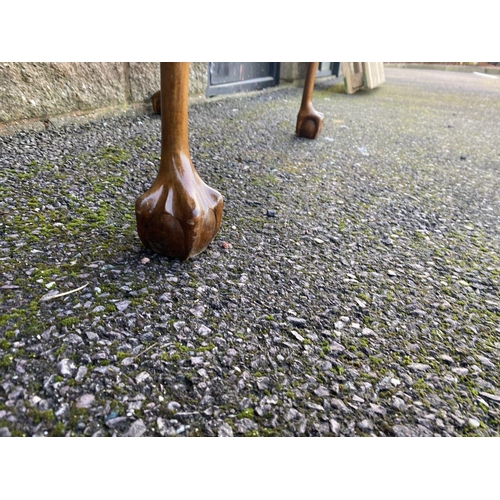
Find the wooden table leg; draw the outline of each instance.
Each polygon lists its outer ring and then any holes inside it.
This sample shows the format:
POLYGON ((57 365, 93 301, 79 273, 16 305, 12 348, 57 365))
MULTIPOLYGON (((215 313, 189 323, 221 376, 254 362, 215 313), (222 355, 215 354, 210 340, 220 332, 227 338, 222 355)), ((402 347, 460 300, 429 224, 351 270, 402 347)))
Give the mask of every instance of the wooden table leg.
POLYGON ((188 141, 188 99, 189 63, 161 63, 161 125, 161 160, 158 174, 150 189, 136 200, 136 214, 138 234, 143 244, 155 252, 172 258, 187 259, 201 253, 210 243, 219 229, 221 222, 223 206, 223 199, 221 194, 204 183, 194 168, 190 155, 188 141))
POLYGON ((319 134, 322 128, 324 119, 324 115, 316 111, 312 105, 312 96, 314 87, 315 77, 319 63, 317 62, 310 62, 308 65, 301 106, 297 118, 296 135, 300 137, 311 139, 315 139, 319 134))
POLYGON ((152 99, 152 105, 154 113, 160 115, 161 113, 161 91, 158 91, 153 94, 152 99))

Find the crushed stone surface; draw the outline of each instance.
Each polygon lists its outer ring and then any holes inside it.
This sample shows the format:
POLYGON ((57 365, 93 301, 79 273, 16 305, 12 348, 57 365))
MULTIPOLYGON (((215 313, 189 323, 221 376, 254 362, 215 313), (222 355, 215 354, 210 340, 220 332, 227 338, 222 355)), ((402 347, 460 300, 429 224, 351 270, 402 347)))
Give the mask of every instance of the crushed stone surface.
POLYGON ((386 68, 386 83, 374 90, 347 96, 327 79, 317 83, 312 102, 325 116, 323 131, 315 142, 293 136, 302 89, 283 87, 191 104, 189 138, 193 162, 204 181, 224 194, 225 205, 222 228, 209 248, 193 261, 181 262, 160 257, 142 247, 135 230, 134 202, 151 184, 158 168, 160 151, 160 119, 151 113, 0 137, 0 436, 499 436, 500 424, 500 79, 485 79, 473 74, 386 68))

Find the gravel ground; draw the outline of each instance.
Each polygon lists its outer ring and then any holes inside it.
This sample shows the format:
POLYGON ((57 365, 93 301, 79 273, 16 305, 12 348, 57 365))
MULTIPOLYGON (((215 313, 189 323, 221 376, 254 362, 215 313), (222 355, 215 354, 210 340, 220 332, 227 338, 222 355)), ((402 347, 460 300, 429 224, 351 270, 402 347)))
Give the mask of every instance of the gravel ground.
POLYGON ((190 106, 190 143, 193 161, 204 181, 224 194, 225 208, 222 228, 207 251, 191 262, 170 261, 143 249, 135 231, 134 201, 154 180, 160 152, 160 119, 153 115, 117 118, 0 138, 0 436, 499 436, 500 424, 500 319, 499 196, 500 79, 469 74, 419 70, 386 69, 387 83, 377 89, 348 96, 330 81, 318 82, 313 103, 327 117, 319 140, 311 141, 294 137, 295 121, 301 98, 301 88, 286 87, 199 102, 190 106))

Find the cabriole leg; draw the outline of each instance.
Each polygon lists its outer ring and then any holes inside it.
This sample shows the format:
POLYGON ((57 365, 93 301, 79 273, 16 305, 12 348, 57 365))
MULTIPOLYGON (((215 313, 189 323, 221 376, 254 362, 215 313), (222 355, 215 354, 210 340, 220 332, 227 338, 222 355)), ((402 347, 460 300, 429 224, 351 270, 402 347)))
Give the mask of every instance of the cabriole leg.
POLYGON ((316 111, 312 105, 312 97, 316 73, 318 68, 319 63, 310 62, 308 64, 301 106, 297 118, 296 135, 300 137, 311 139, 315 139, 321 131, 324 119, 324 115, 316 111))
POLYGON ((221 222, 223 206, 223 199, 221 194, 204 183, 193 166, 190 155, 188 141, 188 99, 189 63, 161 63, 161 141, 161 160, 158 174, 150 189, 138 198, 135 204, 138 234, 143 244, 159 254, 184 260, 195 256, 207 248, 219 229, 221 222))

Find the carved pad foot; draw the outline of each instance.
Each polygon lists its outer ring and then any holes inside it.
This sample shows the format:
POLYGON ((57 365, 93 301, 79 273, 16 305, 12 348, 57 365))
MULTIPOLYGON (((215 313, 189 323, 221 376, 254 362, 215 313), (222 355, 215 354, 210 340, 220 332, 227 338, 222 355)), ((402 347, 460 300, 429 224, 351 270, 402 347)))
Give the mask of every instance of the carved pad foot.
POLYGON ((220 193, 206 185, 200 178, 191 163, 190 159, 186 157, 179 157, 176 162, 176 170, 172 169, 172 173, 166 174, 161 171, 150 189, 136 200, 136 216, 139 237, 144 245, 159 254, 183 260, 193 257, 204 251, 213 239, 220 227, 223 207, 223 199, 220 193))
POLYGON ((297 118, 296 135, 302 137, 310 139, 314 139, 318 136, 321 131, 323 125, 324 117, 322 113, 318 112, 310 105, 305 109, 300 111, 297 118))
POLYGON ((158 91, 152 95, 152 105, 154 113, 160 115, 161 113, 161 91, 158 91))

